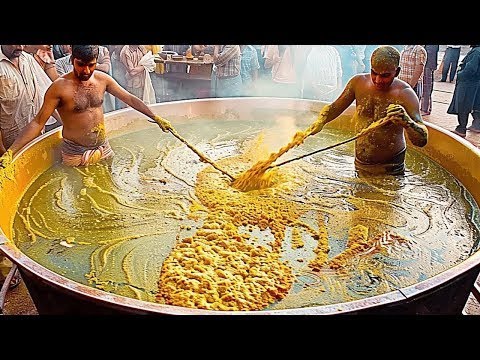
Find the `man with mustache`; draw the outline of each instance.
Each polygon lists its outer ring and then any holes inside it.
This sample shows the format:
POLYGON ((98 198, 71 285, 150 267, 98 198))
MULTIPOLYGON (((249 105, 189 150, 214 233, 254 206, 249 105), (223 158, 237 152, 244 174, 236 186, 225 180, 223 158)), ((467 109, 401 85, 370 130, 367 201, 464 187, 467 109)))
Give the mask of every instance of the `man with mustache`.
MULTIPOLYGON (((0 155, 6 152, 6 149, 10 147, 23 129, 33 118, 41 107, 46 91, 52 82, 37 62, 31 55, 24 51, 26 45, 0 45, 0 155)), ((56 111, 51 114, 59 121, 60 117, 56 111)))
POLYGON ((95 71, 99 50, 98 45, 73 45, 71 59, 73 66, 73 70, 63 75, 53 82, 47 91, 41 109, 30 123, 25 128, 9 149, 12 156, 29 142, 39 135, 48 118, 57 109, 63 122, 62 162, 70 166, 82 166, 92 164, 111 157, 113 153, 105 133, 104 114, 102 106, 105 92, 109 93, 156 122, 166 132, 171 126, 169 122, 154 114, 144 102, 124 89, 109 75, 100 71, 95 71))

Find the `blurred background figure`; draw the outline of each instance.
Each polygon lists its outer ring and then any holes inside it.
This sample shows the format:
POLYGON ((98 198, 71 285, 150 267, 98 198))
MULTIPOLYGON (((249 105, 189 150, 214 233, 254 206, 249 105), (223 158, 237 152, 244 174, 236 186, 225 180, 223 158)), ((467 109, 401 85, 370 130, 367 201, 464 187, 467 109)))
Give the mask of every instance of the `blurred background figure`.
POLYGON ((400 56, 400 71, 398 78, 408 83, 414 90, 420 100, 423 95, 423 74, 427 58, 427 53, 424 47, 420 45, 405 45, 400 56))
MULTIPOLYGON (((54 45, 33 45, 37 48, 32 52, 31 52, 35 59, 45 72, 49 78, 53 81, 59 76, 56 70, 55 65, 55 60, 52 49, 54 45)), ((25 49, 28 52, 30 52, 30 45, 27 45, 25 49)))
POLYGON ((303 96, 304 83, 303 82, 304 77, 303 76, 305 69, 308 56, 312 49, 312 45, 291 45, 292 54, 294 67, 295 72, 297 81, 296 82, 298 97, 302 98, 303 96))
POLYGON ((438 64, 438 59, 439 45, 423 45, 427 53, 427 57, 423 75, 423 92, 420 103, 421 115, 424 116, 430 115, 432 107, 432 96, 434 80, 434 73, 437 68, 438 64))
POLYGON ((294 64, 292 49, 290 45, 266 45, 264 54, 265 62, 265 69, 271 69, 271 80, 273 84, 271 91, 267 95, 282 97, 288 97, 299 98, 300 96, 299 89, 296 82, 298 81, 294 64))
POLYGON ((213 56, 214 52, 214 45, 192 45, 192 55, 195 56, 199 56, 207 54, 209 54, 213 56))
POLYGON ((215 45, 213 58, 215 67, 215 74, 216 82, 215 89, 217 97, 234 97, 242 95, 242 79, 240 74, 241 60, 241 53, 239 45, 215 45))
POLYGON ((71 54, 71 45, 53 45, 52 51, 53 53, 54 59, 56 60, 63 57, 69 55, 67 54, 71 54))
MULTIPOLYGON (((164 91, 167 100, 181 100, 187 98, 186 94, 181 93, 181 82, 175 79, 171 79, 166 76, 164 80, 165 82, 164 91)), ((192 46, 190 45, 163 45, 163 51, 173 52, 179 55, 185 55, 187 50, 192 46)), ((165 65, 165 72, 170 74, 175 73, 187 73, 187 64, 175 64, 169 63, 165 65)))
POLYGON ((458 122, 458 126, 452 132, 464 138, 466 137, 466 131, 468 130, 476 133, 480 133, 480 49, 479 45, 471 45, 471 49, 465 56, 460 64, 457 74, 457 78, 453 95, 451 102, 447 111, 448 114, 457 114, 458 122), (467 128, 468 118, 471 112, 473 119, 472 125, 467 128))
POLYGON ((215 47, 215 45, 192 45, 192 52, 193 56, 204 56, 204 60, 207 60, 212 63, 212 67, 210 75, 210 89, 209 96, 214 97, 216 96, 216 67, 213 63, 213 58, 215 47))
POLYGON ((66 73, 67 73, 73 69, 73 65, 71 62, 71 55, 72 49, 71 45, 62 45, 62 53, 63 53, 67 54, 55 60, 55 65, 58 75, 60 76, 66 73))
POLYGON ((153 55, 157 54, 162 51, 162 46, 160 45, 144 45, 147 51, 151 51, 153 55))
POLYGON ((327 101, 332 101, 340 94, 342 87, 342 68, 340 56, 335 47, 328 45, 314 45, 307 58, 305 69, 303 75, 303 98, 327 101))
MULTIPOLYGON (((32 120, 41 107, 45 93, 52 82, 34 58, 29 54, 23 51, 25 45, 0 45, 0 60, 0 155, 2 155, 12 144, 26 125, 32 120)), ((61 119, 56 111, 54 114, 56 119, 61 119)))
POLYGON ((253 45, 253 46, 257 52, 257 56, 259 63, 260 68, 259 66, 258 76, 259 80, 262 80, 266 78, 271 78, 270 73, 270 69, 266 69, 265 66, 265 62, 264 53, 266 46, 264 45, 253 45))
MULTIPOLYGON (((52 82, 59 77, 58 73, 55 66, 55 61, 52 48, 52 45, 24 45, 24 51, 32 55, 37 62, 52 82)), ((45 131, 49 131, 61 125, 61 123, 51 116, 47 121, 45 128, 45 131)))
POLYGON ((449 79, 449 82, 453 82, 457 71, 458 62, 460 57, 461 45, 447 45, 444 56, 442 60, 443 65, 442 66, 442 73, 441 82, 446 82, 448 75, 449 79))
MULTIPOLYGON (((125 45, 109 45, 110 58, 112 67, 112 77, 124 88, 126 88, 126 69, 124 64, 120 60, 120 55, 121 51, 125 45)), ((121 109, 126 107, 126 104, 122 102, 122 101, 115 97, 115 110, 121 109)))
POLYGON ((360 72, 364 72, 365 66, 363 63, 364 53, 365 48, 362 46, 357 48, 356 45, 333 45, 338 52, 341 60, 342 68, 342 89, 346 85, 352 76, 360 72))
POLYGON ((125 67, 126 71, 125 80, 126 78, 126 85, 125 89, 142 100, 144 97, 144 92, 146 76, 145 73, 145 67, 140 64, 140 60, 147 54, 146 48, 142 45, 125 45, 120 52, 120 60, 125 67))
MULTIPOLYGON (((163 47, 163 51, 172 51, 179 55, 185 55, 188 48, 190 48, 190 45, 164 45, 163 47)), ((187 65, 185 64, 174 64, 168 63, 170 64, 166 64, 166 72, 173 73, 186 73, 187 69, 187 65)))
MULTIPOLYGON (((24 128, 35 116, 41 107, 45 93, 52 82, 38 63, 32 56, 24 51, 24 45, 0 45, 0 155, 3 155, 16 139, 24 128)), ((0 287, 2 286, 7 275, 12 265, 10 261, 0 252, 0 287)), ((12 288, 18 285, 20 281, 20 277, 18 271, 8 287, 12 288)), ((55 110, 54 117, 61 119, 55 110)))
POLYGON ((373 45, 369 44, 371 45, 366 45, 364 51, 364 57, 363 62, 365 67, 364 72, 366 73, 370 73, 371 71, 371 56, 373 52, 378 46, 379 45, 373 45))
MULTIPOLYGON (((112 67, 110 55, 108 48, 105 46, 99 45, 99 54, 97 60, 96 70, 104 72, 112 76, 112 67)), ((106 113, 115 110, 115 97, 106 91, 104 95, 103 110, 106 113)))
POLYGON ((354 53, 355 51, 356 63, 356 74, 360 73, 364 73, 366 68, 365 61, 369 61, 369 59, 366 59, 365 55, 366 45, 353 45, 354 53))
POLYGON ((251 45, 240 45, 241 55, 241 68, 240 72, 242 80, 242 86, 243 88, 242 95, 247 96, 256 96, 256 85, 258 78, 258 74, 260 66, 256 49, 251 45))

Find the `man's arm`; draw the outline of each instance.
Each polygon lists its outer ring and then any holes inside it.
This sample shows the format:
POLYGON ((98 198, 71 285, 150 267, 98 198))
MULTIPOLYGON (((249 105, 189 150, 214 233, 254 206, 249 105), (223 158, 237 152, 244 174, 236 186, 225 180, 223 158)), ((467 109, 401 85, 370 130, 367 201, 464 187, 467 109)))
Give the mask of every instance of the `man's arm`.
POLYGON ((141 65, 131 68, 128 68, 127 70, 130 76, 133 77, 144 72, 145 68, 141 65))
POLYGON ((53 115, 59 102, 59 98, 55 94, 55 86, 51 85, 48 89, 45 95, 44 100, 42 106, 37 114, 31 122, 25 126, 19 135, 12 144, 9 149, 12 153, 13 156, 28 143, 40 135, 49 117, 53 115))
POLYGON ((426 145, 428 140, 428 130, 423 121, 420 112, 418 98, 412 88, 407 88, 403 91, 401 104, 390 105, 387 109, 387 115, 393 123, 400 125, 404 128, 412 144, 419 147, 422 147, 426 145))
POLYGON ((362 80, 358 77, 362 75, 356 75, 350 79, 345 88, 338 98, 333 102, 329 105, 325 106, 320 113, 316 121, 310 127, 311 135, 314 135, 321 131, 328 122, 332 121, 342 114, 353 102, 355 99, 355 87, 359 80, 362 80))
POLYGON ((145 68, 141 65, 135 66, 130 56, 125 55, 127 54, 122 54, 122 56, 120 56, 120 60, 125 66, 127 72, 130 77, 133 77, 143 72, 145 68))
POLYGON ((133 95, 119 85, 110 75, 104 74, 106 78, 107 83, 106 90, 111 94, 119 99, 136 110, 142 113, 156 122, 160 127, 165 132, 172 128, 171 124, 166 120, 157 115, 155 115, 147 105, 139 98, 133 95))

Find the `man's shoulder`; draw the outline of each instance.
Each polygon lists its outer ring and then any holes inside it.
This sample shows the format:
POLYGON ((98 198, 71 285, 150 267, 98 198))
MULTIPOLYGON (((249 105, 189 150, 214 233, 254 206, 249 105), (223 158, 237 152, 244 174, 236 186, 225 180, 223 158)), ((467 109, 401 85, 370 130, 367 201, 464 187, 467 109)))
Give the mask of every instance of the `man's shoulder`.
POLYGON ((66 73, 62 75, 61 75, 53 81, 50 87, 56 88, 59 87, 64 87, 69 85, 70 79, 68 78, 68 74, 70 73, 66 73))
POLYGON ((353 75, 349 81, 354 86, 360 86, 369 85, 371 81, 371 78, 370 73, 359 73, 354 75, 353 75))
POLYGON ((390 87, 391 90, 396 91, 402 91, 412 89, 413 92, 413 90, 409 84, 405 81, 397 77, 396 77, 392 83, 392 84, 390 87))
POLYGON ((36 70, 40 70, 39 69, 43 72, 44 71, 35 59, 34 56, 24 51, 23 51, 20 56, 20 58, 23 62, 27 63, 30 67, 36 70))
POLYGON ((406 81, 396 78, 394 82, 391 87, 391 93, 398 101, 400 105, 405 105, 405 103, 410 103, 413 99, 418 101, 418 97, 413 89, 406 81))
POLYGON ((94 80, 99 81, 107 81, 111 78, 112 78, 109 74, 104 72, 100 70, 95 70, 94 75, 94 80))
POLYGON ((25 61, 32 62, 36 62, 36 61, 33 55, 25 51, 21 51, 23 52, 21 53, 20 58, 24 59, 25 61))

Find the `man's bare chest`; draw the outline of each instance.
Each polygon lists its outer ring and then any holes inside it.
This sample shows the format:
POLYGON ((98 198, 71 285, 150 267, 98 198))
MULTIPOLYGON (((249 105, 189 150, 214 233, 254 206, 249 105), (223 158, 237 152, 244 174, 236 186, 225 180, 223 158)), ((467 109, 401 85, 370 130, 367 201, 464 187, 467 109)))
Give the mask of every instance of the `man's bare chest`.
POLYGON ((101 89, 96 83, 91 85, 77 86, 73 89, 72 104, 72 110, 75 112, 81 112, 86 111, 91 108, 97 108, 102 106, 103 102, 104 89, 101 89))
POLYGON ((387 109, 388 105, 392 103, 396 103, 394 100, 388 97, 381 97, 374 95, 363 97, 359 102, 358 100, 357 107, 357 112, 361 117, 368 118, 374 121, 386 116, 387 109))

